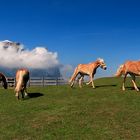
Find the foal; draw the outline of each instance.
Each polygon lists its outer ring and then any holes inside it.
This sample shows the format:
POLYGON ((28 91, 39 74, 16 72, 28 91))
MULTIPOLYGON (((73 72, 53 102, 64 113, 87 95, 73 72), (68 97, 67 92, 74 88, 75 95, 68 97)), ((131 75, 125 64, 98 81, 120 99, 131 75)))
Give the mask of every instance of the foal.
POLYGON ((91 83, 92 83, 92 87, 95 88, 93 80, 95 74, 97 69, 99 66, 103 69, 106 70, 107 67, 103 59, 99 58, 94 62, 92 62, 88 64, 80 64, 76 67, 74 72, 69 82, 71 85, 72 88, 74 84, 74 82, 78 74, 80 74, 80 78, 78 78, 79 80, 79 86, 81 89, 82 85, 81 86, 82 82, 82 81, 85 75, 88 75, 90 77, 90 81, 86 84, 89 85, 91 83))

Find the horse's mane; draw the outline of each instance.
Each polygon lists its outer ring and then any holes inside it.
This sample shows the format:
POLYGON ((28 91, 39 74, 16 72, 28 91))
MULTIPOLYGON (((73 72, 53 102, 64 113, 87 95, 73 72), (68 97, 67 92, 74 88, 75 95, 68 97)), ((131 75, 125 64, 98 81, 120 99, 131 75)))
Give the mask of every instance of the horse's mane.
POLYGON ((98 58, 97 61, 104 62, 104 59, 100 58, 98 58))

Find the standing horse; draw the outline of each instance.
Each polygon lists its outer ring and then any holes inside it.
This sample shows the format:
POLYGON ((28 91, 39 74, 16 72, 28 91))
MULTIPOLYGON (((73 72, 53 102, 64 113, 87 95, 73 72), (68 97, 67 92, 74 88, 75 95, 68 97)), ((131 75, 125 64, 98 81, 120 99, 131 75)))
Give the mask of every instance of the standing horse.
POLYGON ((124 75, 123 83, 122 88, 122 90, 125 90, 125 84, 126 78, 128 74, 132 77, 132 82, 134 87, 136 91, 140 91, 139 90, 135 82, 136 76, 140 76, 140 61, 129 61, 125 62, 122 66, 121 64, 117 71, 115 75, 115 76, 120 77, 118 76, 124 75))
POLYGON ((88 64, 80 64, 76 67, 74 72, 69 82, 71 85, 72 88, 74 84, 74 82, 78 74, 80 74, 80 78, 78 78, 79 80, 79 86, 81 89, 82 85, 81 86, 82 82, 82 81, 85 75, 88 75, 90 77, 90 81, 86 84, 89 85, 91 83, 92 83, 92 87, 95 88, 93 80, 95 74, 97 69, 99 66, 103 69, 106 70, 107 67, 103 59, 100 58, 98 59, 94 62, 92 62, 88 64))
POLYGON ((2 84, 5 89, 7 89, 8 86, 6 78, 4 74, 0 73, 0 81, 2 81, 2 84))
POLYGON ((27 88, 26 90, 27 83, 29 79, 29 71, 26 69, 19 69, 18 71, 17 69, 16 76, 16 85, 15 89, 16 95, 15 95, 19 100, 19 94, 21 93, 22 94, 22 98, 24 98, 24 92, 26 97, 28 95, 27 92, 27 88))

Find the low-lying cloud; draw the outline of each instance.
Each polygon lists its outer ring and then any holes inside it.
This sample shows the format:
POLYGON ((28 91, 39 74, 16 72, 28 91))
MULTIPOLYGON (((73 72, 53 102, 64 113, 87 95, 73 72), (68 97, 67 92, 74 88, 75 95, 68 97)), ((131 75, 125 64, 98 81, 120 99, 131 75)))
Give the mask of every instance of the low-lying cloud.
POLYGON ((44 47, 37 47, 31 50, 28 50, 24 49, 24 45, 22 45, 18 43, 15 43, 7 40, 5 41, 1 41, 0 44, 0 67, 11 68, 20 68, 22 67, 34 69, 44 69, 54 67, 56 67, 60 65, 60 63, 58 59, 58 55, 57 52, 53 52, 49 51, 44 47))

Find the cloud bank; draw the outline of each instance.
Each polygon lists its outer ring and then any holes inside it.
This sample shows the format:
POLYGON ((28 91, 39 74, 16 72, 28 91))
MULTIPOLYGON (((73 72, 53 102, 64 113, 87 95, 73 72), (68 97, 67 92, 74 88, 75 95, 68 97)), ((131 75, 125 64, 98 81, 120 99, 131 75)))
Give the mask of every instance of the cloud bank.
POLYGON ((37 47, 31 50, 28 50, 24 49, 24 45, 17 43, 6 40, 4 41, 0 41, 0 67, 11 68, 19 68, 23 67, 33 69, 45 69, 54 67, 58 67, 60 64, 59 59, 58 61, 58 56, 57 52, 52 52, 48 51, 45 47, 37 47))

